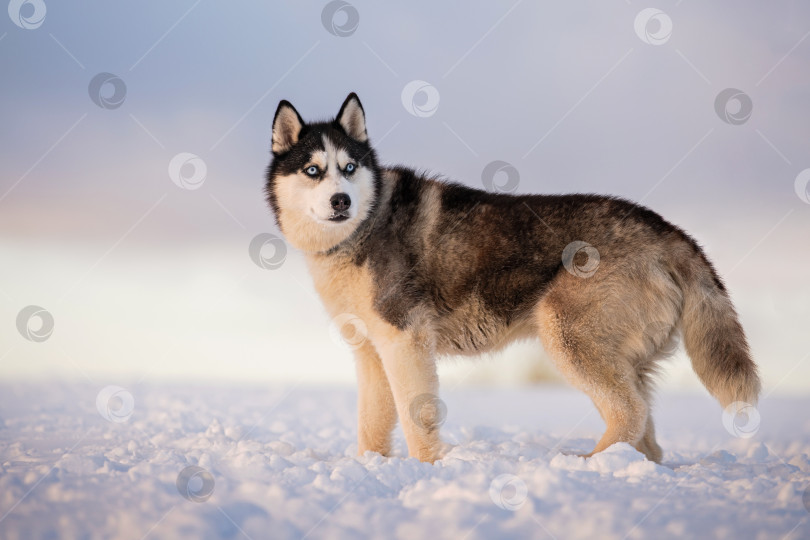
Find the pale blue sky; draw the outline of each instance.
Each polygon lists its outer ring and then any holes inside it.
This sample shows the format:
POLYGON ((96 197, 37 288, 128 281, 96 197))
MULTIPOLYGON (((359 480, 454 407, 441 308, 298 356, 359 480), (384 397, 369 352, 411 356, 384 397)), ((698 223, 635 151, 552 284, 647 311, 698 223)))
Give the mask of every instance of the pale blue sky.
MULTIPOLYGON (((140 377, 329 382, 350 382, 354 370, 346 350, 335 356, 326 318, 312 290, 301 256, 291 250, 282 268, 262 271, 247 257, 250 240, 261 232, 277 232, 261 195, 272 117, 279 99, 290 99, 306 119, 333 116, 349 91, 358 92, 368 115, 369 132, 382 160, 427 169, 479 188, 483 168, 494 159, 508 161, 520 172, 519 192, 599 192, 640 200, 699 238, 726 277, 768 384, 778 391, 810 388, 808 251, 810 207, 797 196, 793 181, 810 163, 810 6, 802 3, 666 2, 656 5, 672 22, 672 35, 661 45, 646 44, 634 31, 634 18, 649 5, 632 2, 499 2, 470 6, 469 2, 352 3, 360 18, 357 30, 345 38, 330 34, 321 22, 325 2, 84 2, 81 6, 44 0, 48 11, 40 27, 26 30, 0 15, 0 115, 4 128, 0 133, 0 377, 85 377, 103 384, 140 377), (54 334, 41 344, 24 340, 15 329, 15 317, 28 304, 41 305, 55 316, 54 334), (208 174, 198 190, 181 190, 167 175, 168 162, 180 152, 193 152, 205 162, 208 174), (433 84, 441 98, 435 114, 419 119, 402 106, 402 88, 417 78, 433 84), (741 89, 754 103, 750 119, 741 125, 725 124, 715 112, 715 96, 729 87, 741 89), (88 96, 89 81, 101 71, 116 75, 127 85, 124 103, 116 109, 99 108, 88 96)), ((676 362, 670 382, 677 387, 696 385, 684 362, 676 362)))

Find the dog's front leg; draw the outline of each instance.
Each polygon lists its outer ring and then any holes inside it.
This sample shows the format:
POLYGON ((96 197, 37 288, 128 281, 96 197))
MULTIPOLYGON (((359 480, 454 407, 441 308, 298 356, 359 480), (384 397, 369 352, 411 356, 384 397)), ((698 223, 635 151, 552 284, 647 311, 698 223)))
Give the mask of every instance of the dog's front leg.
POLYGON ((410 457, 415 457, 422 461, 431 463, 438 459, 440 447, 439 428, 441 422, 438 398, 438 381, 435 363, 426 347, 420 344, 408 333, 401 333, 391 339, 386 339, 380 348, 382 363, 392 391, 398 415, 405 435, 410 457))
POLYGON ((383 455, 389 455, 391 442, 391 433, 396 424, 397 416, 393 395, 380 358, 370 341, 366 341, 355 352, 356 368, 358 384, 358 453, 361 455, 368 451, 378 452, 383 455))

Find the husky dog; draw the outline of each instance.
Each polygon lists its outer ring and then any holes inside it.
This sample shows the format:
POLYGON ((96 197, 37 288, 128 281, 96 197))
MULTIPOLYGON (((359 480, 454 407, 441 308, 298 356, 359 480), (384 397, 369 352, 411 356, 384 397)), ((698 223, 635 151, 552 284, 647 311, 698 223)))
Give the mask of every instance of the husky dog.
POLYGON ((430 463, 440 457, 437 356, 473 355, 496 350, 517 339, 539 337, 560 372, 594 401, 607 429, 589 456, 617 442, 628 442, 655 462, 662 459, 650 411, 656 362, 671 352, 672 342, 681 333, 697 376, 724 408, 737 401, 755 403, 761 385, 727 290, 698 244, 690 236, 649 209, 618 198, 598 195, 511 195, 491 193, 431 178, 406 168, 381 166, 368 138, 364 109, 354 92, 347 97, 333 122, 306 123, 290 103, 282 100, 272 121, 272 159, 267 172, 266 195, 286 241, 305 253, 314 284, 331 316, 361 319, 366 337, 355 349, 359 396, 358 452, 375 451, 387 456, 391 449, 390 435, 399 417, 411 456, 430 463))

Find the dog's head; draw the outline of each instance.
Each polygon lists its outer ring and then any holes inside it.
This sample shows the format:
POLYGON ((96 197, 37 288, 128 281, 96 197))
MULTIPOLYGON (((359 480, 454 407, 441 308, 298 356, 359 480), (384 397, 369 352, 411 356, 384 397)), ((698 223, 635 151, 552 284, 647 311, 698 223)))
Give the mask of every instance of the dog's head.
POLYGON ((281 101, 275 115, 272 132, 272 160, 268 169, 266 190, 268 201, 275 214, 278 225, 288 241, 294 246, 307 252, 324 252, 346 240, 371 213, 379 190, 379 169, 374 152, 368 141, 364 111, 358 97, 353 93, 347 97, 334 120, 330 122, 305 123, 294 107, 288 101, 281 101))

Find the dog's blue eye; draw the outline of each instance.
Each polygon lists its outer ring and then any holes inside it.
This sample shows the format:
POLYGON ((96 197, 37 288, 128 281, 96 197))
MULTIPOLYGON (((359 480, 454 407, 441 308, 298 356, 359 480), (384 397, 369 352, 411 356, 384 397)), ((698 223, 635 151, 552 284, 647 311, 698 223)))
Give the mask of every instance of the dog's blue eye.
POLYGON ((319 168, 318 167, 313 165, 313 166, 308 167, 305 171, 306 174, 312 177, 313 177, 317 176, 319 172, 319 168))
POLYGON ((348 163, 345 168, 346 173, 350 173, 354 172, 355 168, 355 165, 352 163, 348 163))

